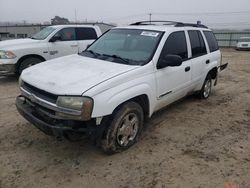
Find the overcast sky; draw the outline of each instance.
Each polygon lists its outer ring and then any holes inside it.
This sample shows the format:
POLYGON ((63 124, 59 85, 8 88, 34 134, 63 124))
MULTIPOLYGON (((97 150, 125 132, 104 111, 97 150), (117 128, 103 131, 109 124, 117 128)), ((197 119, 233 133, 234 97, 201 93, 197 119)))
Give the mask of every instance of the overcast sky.
POLYGON ((0 0, 0 22, 11 22, 16 21, 23 22, 24 20, 29 23, 34 22, 42 23, 49 20, 56 15, 67 18, 73 22, 75 19, 75 9, 77 13, 77 21, 97 21, 112 22, 120 24, 126 24, 133 21, 146 20, 150 19, 147 14, 152 13, 152 19, 187 21, 192 22, 200 20, 205 24, 212 26, 231 26, 246 27, 250 28, 250 0, 170 0, 92 0, 68 0, 70 1, 62 0, 0 0))

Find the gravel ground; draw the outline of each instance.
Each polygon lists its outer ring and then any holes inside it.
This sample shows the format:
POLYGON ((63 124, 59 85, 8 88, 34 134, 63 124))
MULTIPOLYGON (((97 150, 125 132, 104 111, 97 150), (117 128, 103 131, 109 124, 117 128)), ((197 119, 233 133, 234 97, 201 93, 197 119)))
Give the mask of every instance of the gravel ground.
POLYGON ((238 52, 234 50, 223 49, 223 62, 229 62, 229 68, 220 75, 218 85, 213 88, 212 94, 208 100, 199 100, 191 96, 180 101, 155 114, 147 123, 139 142, 134 146, 125 152, 109 156, 105 155, 100 149, 87 142, 78 142, 72 143, 65 140, 59 141, 42 133, 20 116, 15 107, 15 98, 19 93, 16 76, 0 77, 0 188, 31 187, 53 188, 58 187, 91 187, 134 187, 199 188, 224 188, 228 182, 240 188, 250 188, 250 182, 250 52, 238 52))

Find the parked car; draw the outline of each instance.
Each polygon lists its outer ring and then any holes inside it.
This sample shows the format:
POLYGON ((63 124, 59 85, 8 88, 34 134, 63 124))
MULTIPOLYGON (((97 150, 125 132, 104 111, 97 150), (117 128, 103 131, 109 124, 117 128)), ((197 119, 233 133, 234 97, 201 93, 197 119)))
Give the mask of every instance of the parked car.
POLYGON ((236 50, 249 50, 250 48, 250 37, 242 37, 238 40, 236 50))
POLYGON ((113 28, 98 39, 86 50, 80 54, 73 55, 51 60, 24 70, 20 78, 21 95, 16 98, 16 106, 21 115, 46 134, 72 139, 78 136, 86 136, 91 135, 102 147, 105 152, 110 153, 118 152, 128 148, 136 142, 146 119, 151 117, 153 113, 189 94, 196 93, 200 98, 207 99, 211 92, 212 80, 216 80, 220 71, 226 68, 227 64, 221 65, 221 53, 214 35, 211 30, 202 25, 173 22, 159 23, 138 22, 129 26, 113 28))
POLYGON ((74 54, 81 52, 90 44, 102 34, 98 26, 88 25, 58 25, 56 26, 50 26, 45 28, 30 38, 22 39, 9 40, 0 42, 0 73, 14 73, 14 72, 19 74, 26 68, 44 61, 63 56, 67 55, 74 54))

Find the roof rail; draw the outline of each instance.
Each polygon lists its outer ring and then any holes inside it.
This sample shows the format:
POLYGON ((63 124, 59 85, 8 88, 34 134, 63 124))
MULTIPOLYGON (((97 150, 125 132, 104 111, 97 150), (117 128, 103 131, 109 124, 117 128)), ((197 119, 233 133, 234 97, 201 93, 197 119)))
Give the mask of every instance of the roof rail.
POLYGON ((181 22, 171 21, 167 21, 156 20, 152 21, 144 21, 136 22, 129 25, 158 25, 154 23, 164 23, 161 25, 175 25, 179 23, 181 24, 181 22))
POLYGON ((195 24, 191 23, 179 23, 174 26, 176 27, 191 27, 204 28, 208 28, 208 27, 204 25, 199 23, 195 24))
POLYGON ((155 23, 164 23, 161 25, 172 25, 176 27, 188 27, 186 26, 191 27, 204 28, 208 28, 208 27, 200 23, 202 22, 198 21, 196 24, 190 23, 185 23, 173 21, 161 21, 156 20, 152 21, 144 21, 136 22, 129 25, 158 25, 155 23))

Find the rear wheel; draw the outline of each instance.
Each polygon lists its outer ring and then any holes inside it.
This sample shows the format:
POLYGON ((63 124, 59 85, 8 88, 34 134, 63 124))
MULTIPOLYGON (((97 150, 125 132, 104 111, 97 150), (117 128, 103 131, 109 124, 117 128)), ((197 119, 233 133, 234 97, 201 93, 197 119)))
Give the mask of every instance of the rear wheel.
POLYGON ((137 103, 133 102, 128 102, 121 106, 114 114, 106 131, 103 139, 101 144, 102 148, 106 153, 111 154, 119 152, 124 150, 130 147, 134 144, 135 144, 142 129, 144 116, 143 115, 143 110, 141 106, 137 103))
POLYGON ((212 79, 210 73, 206 78, 205 80, 202 88, 199 92, 199 97, 202 99, 206 99, 210 96, 212 87, 212 79))
POLYGON ((42 59, 35 57, 29 57, 25 59, 20 63, 20 64, 18 68, 18 73, 21 74, 23 70, 34 65, 39 63, 42 62, 42 59))

